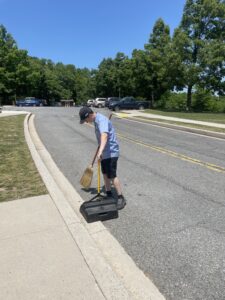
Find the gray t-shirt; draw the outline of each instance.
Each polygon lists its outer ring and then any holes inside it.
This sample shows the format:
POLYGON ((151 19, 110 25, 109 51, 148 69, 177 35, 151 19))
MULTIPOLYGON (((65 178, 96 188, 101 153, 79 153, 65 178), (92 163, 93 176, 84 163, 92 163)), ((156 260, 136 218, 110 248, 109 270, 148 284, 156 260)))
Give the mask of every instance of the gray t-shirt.
POLYGON ((99 113, 96 113, 96 117, 94 122, 95 128, 95 132, 98 143, 100 146, 100 137, 102 133, 107 133, 108 137, 107 143, 104 150, 102 154, 102 159, 106 159, 112 157, 118 157, 119 155, 119 145, 116 136, 115 131, 110 120, 105 116, 99 113))

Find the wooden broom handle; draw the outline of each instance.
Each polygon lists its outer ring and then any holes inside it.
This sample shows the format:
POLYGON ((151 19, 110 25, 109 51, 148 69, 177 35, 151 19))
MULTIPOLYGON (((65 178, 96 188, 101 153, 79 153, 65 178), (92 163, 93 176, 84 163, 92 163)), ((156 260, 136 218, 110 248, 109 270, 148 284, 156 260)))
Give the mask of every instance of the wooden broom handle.
POLYGON ((93 159, 92 162, 91 166, 93 167, 97 154, 99 150, 99 145, 98 147, 95 154, 93 159))
POLYGON ((98 184, 97 189, 99 195, 100 193, 100 160, 98 160, 98 184))
MULTIPOLYGON (((98 147, 95 154, 91 164, 92 168, 93 166, 98 153, 100 145, 99 147, 98 145, 98 147)), ((111 113, 109 117, 109 121, 110 120, 113 114, 111 113)))

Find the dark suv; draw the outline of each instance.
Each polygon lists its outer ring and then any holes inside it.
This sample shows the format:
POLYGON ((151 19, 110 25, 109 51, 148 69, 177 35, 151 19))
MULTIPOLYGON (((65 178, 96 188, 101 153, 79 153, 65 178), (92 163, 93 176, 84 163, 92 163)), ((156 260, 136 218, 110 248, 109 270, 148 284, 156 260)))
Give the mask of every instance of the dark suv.
POLYGON ((107 98, 107 100, 105 102, 105 107, 109 107, 109 106, 111 102, 115 102, 120 101, 121 98, 117 97, 111 97, 107 98))
POLYGON ((40 99, 36 99, 35 97, 27 97, 24 99, 16 100, 16 106, 40 106, 42 104, 40 99))

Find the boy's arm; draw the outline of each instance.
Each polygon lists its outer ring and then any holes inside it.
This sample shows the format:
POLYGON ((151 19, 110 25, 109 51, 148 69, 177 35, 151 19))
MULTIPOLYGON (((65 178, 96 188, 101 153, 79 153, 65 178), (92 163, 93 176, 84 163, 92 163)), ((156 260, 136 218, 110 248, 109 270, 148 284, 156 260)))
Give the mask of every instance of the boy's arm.
POLYGON ((100 143, 99 150, 97 156, 98 159, 101 159, 102 154, 106 145, 108 138, 108 134, 104 132, 105 133, 101 133, 100 139, 100 143))

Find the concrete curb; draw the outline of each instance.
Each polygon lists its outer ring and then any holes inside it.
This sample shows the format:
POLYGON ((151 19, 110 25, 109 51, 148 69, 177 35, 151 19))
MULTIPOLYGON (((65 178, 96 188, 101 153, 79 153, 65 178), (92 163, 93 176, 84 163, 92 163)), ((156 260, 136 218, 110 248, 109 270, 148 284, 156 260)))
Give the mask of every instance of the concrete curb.
POLYGON ((56 206, 63 218, 74 240, 78 246, 85 260, 96 280, 106 299, 144 299, 161 300, 165 299, 154 285, 135 264, 131 258, 124 250, 113 236, 109 232, 101 222, 87 224, 79 212, 80 205, 83 201, 80 196, 58 168, 38 136, 34 124, 34 115, 30 114, 26 116, 24 123, 24 128, 26 140, 38 170, 56 206))

